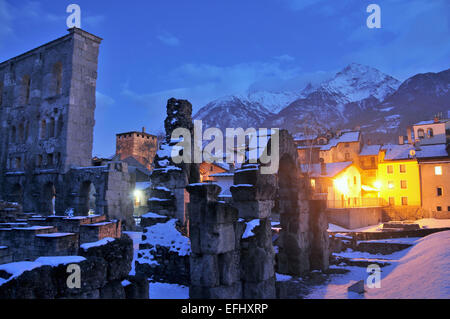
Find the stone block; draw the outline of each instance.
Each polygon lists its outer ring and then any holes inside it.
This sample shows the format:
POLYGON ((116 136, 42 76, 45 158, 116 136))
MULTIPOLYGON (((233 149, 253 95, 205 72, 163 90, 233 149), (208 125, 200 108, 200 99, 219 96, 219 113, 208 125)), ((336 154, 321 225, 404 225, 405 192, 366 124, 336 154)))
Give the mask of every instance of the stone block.
POLYGON ((195 286, 204 287, 214 287, 219 285, 220 281, 219 271, 218 264, 218 259, 217 255, 199 255, 191 254, 190 259, 190 267, 191 281, 191 285, 195 286))
POLYGON ((276 299, 276 294, 275 277, 273 277, 261 282, 253 283, 255 282, 243 282, 243 299, 276 299))
POLYGON ((270 216, 275 203, 271 199, 266 201, 245 201, 233 202, 233 206, 237 209, 239 213, 239 217, 247 220, 259 218, 261 219, 266 218, 270 216))
POLYGON ((218 256, 219 271, 220 279, 220 284, 227 286, 233 285, 235 283, 240 281, 240 251, 230 251, 232 252, 225 253, 218 256))

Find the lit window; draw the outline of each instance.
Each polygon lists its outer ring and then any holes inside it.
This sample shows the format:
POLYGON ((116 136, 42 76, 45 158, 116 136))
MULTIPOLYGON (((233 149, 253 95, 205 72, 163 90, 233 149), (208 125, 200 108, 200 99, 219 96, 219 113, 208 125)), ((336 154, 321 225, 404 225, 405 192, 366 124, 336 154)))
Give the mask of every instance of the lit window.
POLYGON ((402 204, 403 206, 407 206, 408 204, 408 197, 402 197, 402 204))
POLYGON ((392 165, 388 165, 387 168, 387 173, 389 174, 393 174, 393 166, 392 165))
POLYGON ((401 187, 402 189, 406 189, 407 187, 407 181, 403 180, 401 182, 401 187))
POLYGON ((311 179, 311 187, 314 188, 316 187, 316 183, 315 179, 311 179))
POLYGON ((406 173, 406 165, 402 164, 400 166, 400 173, 406 173))
POLYGON ((388 184, 388 188, 390 189, 394 189, 394 182, 393 181, 389 181, 388 184))
POLYGON ((427 136, 428 138, 432 138, 434 135, 433 130, 432 128, 428 128, 427 131, 427 136))
POLYGON ((435 166, 435 175, 442 175, 442 166, 435 166))
POLYGON ((422 139, 425 137, 425 133, 423 129, 419 129, 418 132, 418 136, 421 140, 422 139))

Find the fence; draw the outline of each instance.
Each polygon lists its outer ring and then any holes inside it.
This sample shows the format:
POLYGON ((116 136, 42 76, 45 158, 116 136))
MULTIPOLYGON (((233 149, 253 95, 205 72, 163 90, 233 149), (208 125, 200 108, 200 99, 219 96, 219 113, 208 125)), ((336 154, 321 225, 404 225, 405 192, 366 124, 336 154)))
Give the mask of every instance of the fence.
POLYGON ((388 206, 388 205, 387 201, 381 198, 363 198, 353 197, 355 198, 350 198, 343 200, 327 200, 327 208, 351 208, 372 207, 381 207, 388 206))

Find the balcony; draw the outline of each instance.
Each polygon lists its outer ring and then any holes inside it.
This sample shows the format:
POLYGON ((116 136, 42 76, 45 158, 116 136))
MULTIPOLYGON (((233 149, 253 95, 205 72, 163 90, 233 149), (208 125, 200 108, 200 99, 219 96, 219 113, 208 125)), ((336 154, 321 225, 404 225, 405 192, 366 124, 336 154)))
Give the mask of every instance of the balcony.
POLYGON ((381 198, 361 198, 353 197, 355 198, 350 198, 343 200, 327 200, 327 208, 339 209, 350 208, 358 208, 379 207, 384 207, 388 206, 388 205, 387 201, 381 198))

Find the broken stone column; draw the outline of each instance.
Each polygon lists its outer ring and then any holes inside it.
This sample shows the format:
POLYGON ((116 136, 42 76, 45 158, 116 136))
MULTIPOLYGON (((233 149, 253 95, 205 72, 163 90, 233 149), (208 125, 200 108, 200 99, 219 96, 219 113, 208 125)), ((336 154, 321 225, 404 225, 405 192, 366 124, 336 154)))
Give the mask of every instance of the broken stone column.
POLYGON ((276 179, 274 175, 262 175, 259 171, 259 165, 255 164, 247 164, 235 172, 234 179, 234 185, 230 188, 233 198, 233 206, 238 209, 240 219, 243 223, 245 227, 240 241, 240 262, 242 286, 242 297, 246 299, 271 299, 276 298, 275 279, 275 253, 272 242, 272 236, 270 215, 275 203, 275 199, 276 179))
POLYGON ((190 298, 195 299, 237 299, 242 298, 242 287, 240 279, 240 261, 239 242, 236 238, 236 234, 238 214, 236 209, 225 203, 217 200, 221 188, 215 184, 198 184, 190 184, 187 188, 190 194, 189 213, 189 228, 191 244, 190 269, 191 275, 190 298))
POLYGON ((150 212, 178 219, 184 227, 186 227, 188 218, 185 203, 189 201, 185 187, 190 183, 195 183, 199 181, 200 175, 198 169, 198 165, 193 163, 183 163, 177 164, 172 161, 172 148, 178 141, 172 141, 172 132, 178 128, 184 128, 193 133, 192 112, 192 105, 186 100, 178 100, 173 98, 168 100, 167 107, 167 116, 165 120, 165 125, 166 135, 164 140, 160 145, 155 158, 155 167, 152 172, 151 179, 152 186, 149 196, 148 205, 150 212))

